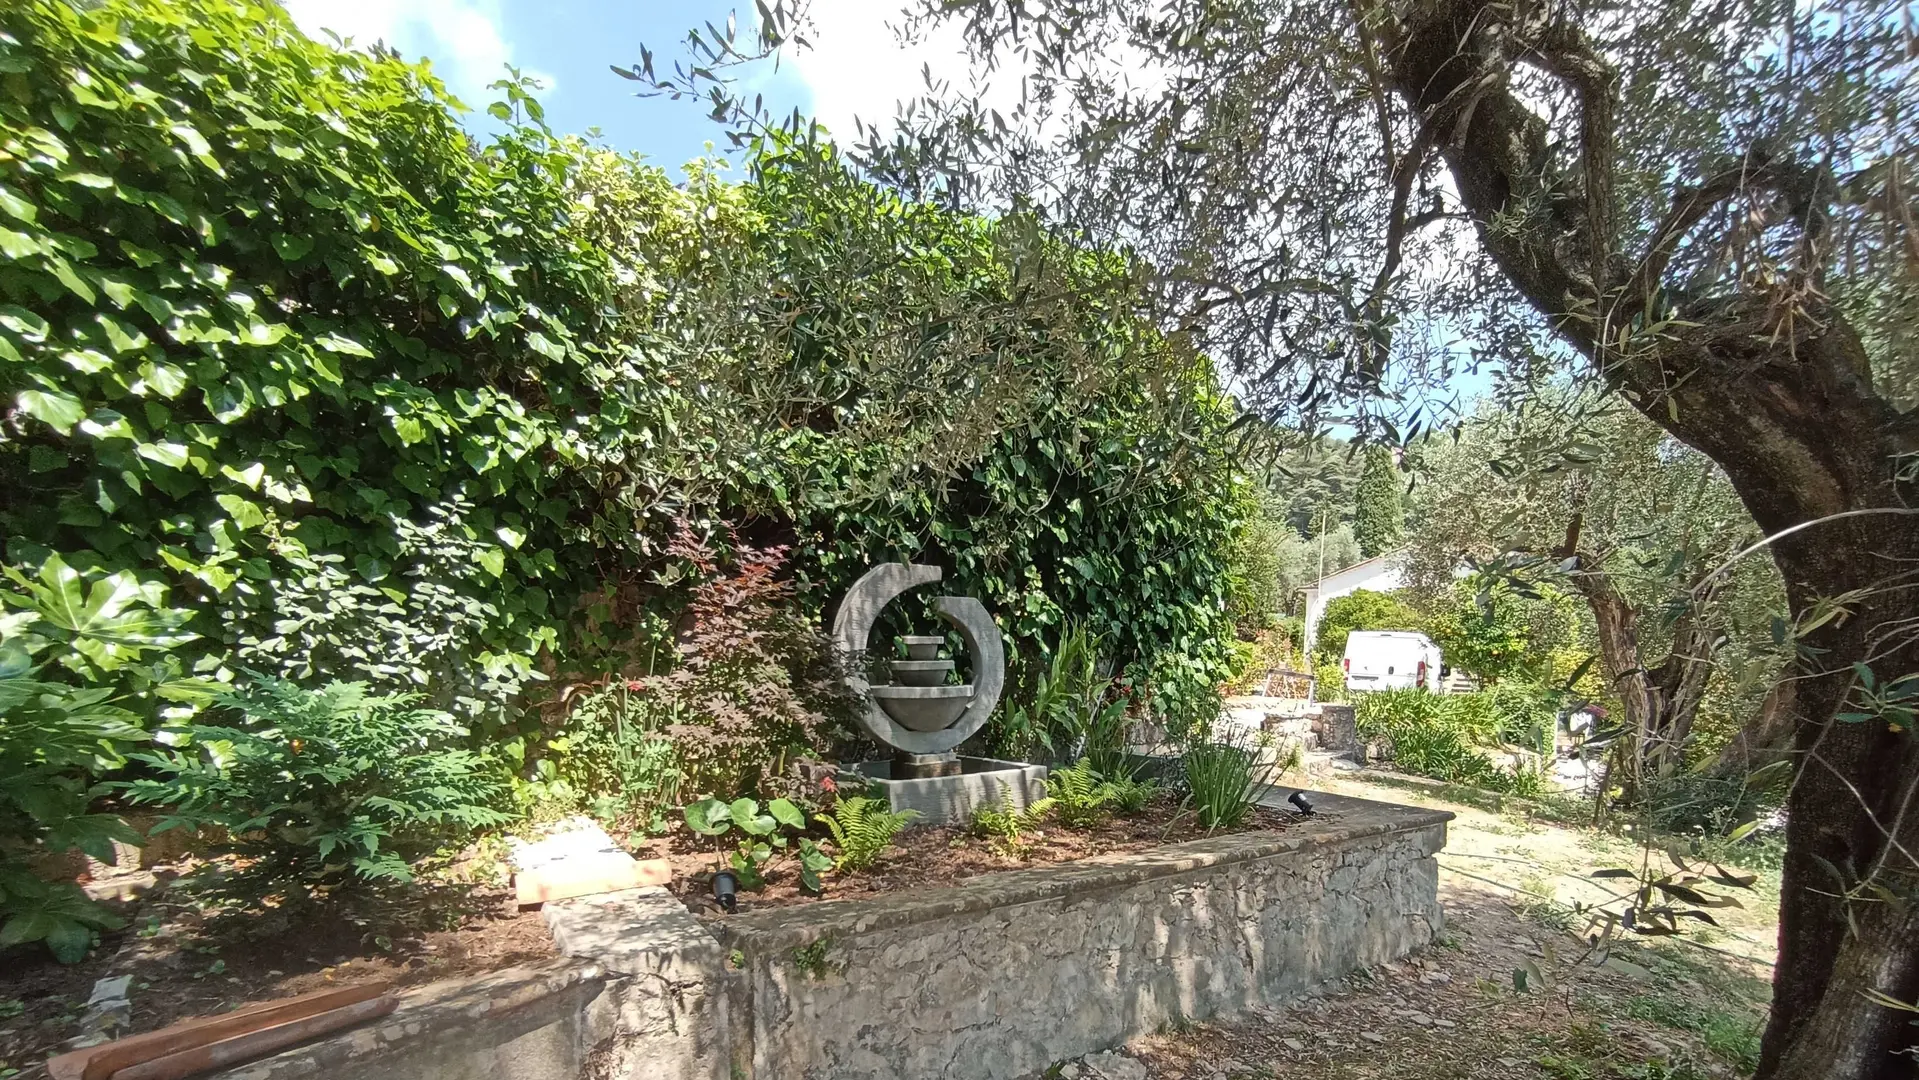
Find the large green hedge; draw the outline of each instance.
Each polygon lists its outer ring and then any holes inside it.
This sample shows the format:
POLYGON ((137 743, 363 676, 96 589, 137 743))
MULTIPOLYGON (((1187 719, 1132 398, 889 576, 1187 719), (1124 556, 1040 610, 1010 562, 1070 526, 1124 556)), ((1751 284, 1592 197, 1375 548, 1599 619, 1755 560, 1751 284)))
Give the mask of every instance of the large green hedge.
POLYGON ((13 405, 0 455, 7 562, 33 569, 54 552, 92 578, 124 569, 170 592, 201 637, 180 654, 215 676, 243 667, 424 686, 441 703, 505 723, 533 679, 621 666, 624 631, 675 597, 663 543, 675 518, 735 526, 747 542, 791 542, 810 604, 821 606, 873 558, 938 560, 997 609, 1019 654, 1042 650, 1068 615, 1103 629, 1141 676, 1189 695, 1224 670, 1221 567, 1243 505, 1225 443, 1229 411, 1206 365, 1127 316, 1119 263, 1059 248, 1019 223, 955 217, 859 182, 829 149, 799 141, 761 147, 743 184, 703 168, 676 186, 658 169, 547 130, 522 86, 502 84, 502 136, 476 143, 426 67, 307 41, 275 6, 238 0, 118 0, 86 8, 33 0, 0 16, 0 390, 13 405))

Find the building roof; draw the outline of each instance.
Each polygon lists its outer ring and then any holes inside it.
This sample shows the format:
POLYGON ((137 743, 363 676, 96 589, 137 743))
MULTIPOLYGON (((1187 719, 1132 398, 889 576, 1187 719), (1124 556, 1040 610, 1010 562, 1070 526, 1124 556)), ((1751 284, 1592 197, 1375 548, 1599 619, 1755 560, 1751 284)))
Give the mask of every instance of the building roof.
MULTIPOLYGON (((1402 546, 1350 565, 1336 569, 1325 574, 1318 580, 1321 582, 1342 575, 1373 563, 1377 563, 1407 551, 1407 546, 1402 546)), ((1304 591, 1315 591, 1318 587, 1318 583, 1304 587, 1304 591)))

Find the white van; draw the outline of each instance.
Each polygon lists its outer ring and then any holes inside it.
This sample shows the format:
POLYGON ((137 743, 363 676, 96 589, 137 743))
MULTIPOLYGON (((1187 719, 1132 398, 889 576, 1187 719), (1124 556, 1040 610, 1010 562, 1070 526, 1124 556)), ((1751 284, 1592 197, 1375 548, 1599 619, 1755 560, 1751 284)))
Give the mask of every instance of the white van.
POLYGON ((1348 636, 1343 661, 1345 688, 1349 691, 1424 689, 1430 692, 1440 692, 1442 657, 1440 648, 1423 633, 1408 631, 1353 631, 1348 636))

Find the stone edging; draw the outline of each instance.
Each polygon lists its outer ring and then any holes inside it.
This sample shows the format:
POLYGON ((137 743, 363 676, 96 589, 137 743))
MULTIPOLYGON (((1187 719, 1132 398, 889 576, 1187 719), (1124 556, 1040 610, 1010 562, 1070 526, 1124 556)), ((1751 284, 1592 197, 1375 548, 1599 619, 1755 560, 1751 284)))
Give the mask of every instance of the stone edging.
MULTIPOLYGON (((1389 804, 1313 792, 1313 805, 1328 817, 1280 831, 1243 832, 1161 846, 1147 851, 1093 857, 1068 863, 985 874, 947 886, 864 899, 830 900, 733 916, 710 927, 724 946, 751 944, 755 949, 781 949, 805 946, 829 936, 904 926, 978 911, 1123 888, 1146 881, 1234 863, 1253 861, 1372 837, 1441 825, 1455 817, 1451 812, 1389 804)), ((1284 794, 1274 788, 1261 804, 1284 808, 1284 794)))

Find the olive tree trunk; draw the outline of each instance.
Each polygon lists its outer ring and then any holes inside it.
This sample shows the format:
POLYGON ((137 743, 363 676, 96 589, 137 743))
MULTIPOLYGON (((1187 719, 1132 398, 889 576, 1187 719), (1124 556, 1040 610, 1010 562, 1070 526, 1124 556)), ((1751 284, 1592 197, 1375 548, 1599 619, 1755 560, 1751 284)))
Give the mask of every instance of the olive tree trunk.
POLYGON ((1629 740, 1616 760, 1624 766, 1623 782, 1628 800, 1637 798, 1648 780, 1668 775, 1683 767, 1685 747, 1712 670, 1715 637, 1699 610, 1713 591, 1709 583, 1696 590, 1695 602, 1674 621, 1666 657, 1654 665, 1645 654, 1642 620, 1645 614, 1620 591, 1598 557, 1580 548, 1583 516, 1575 512, 1557 556, 1575 561, 1569 578, 1593 614, 1602 672, 1622 705, 1622 734, 1629 740))
POLYGON ((1880 1004, 1875 996, 1919 1002, 1919 798, 1919 740, 1880 721, 1844 722, 1836 716, 1854 692, 1852 664, 1867 663, 1886 678, 1919 670, 1911 625, 1919 564, 1919 491, 1901 468, 1919 448, 1919 429, 1874 392, 1866 353, 1851 326, 1813 289, 1804 290, 1789 321, 1763 298, 1734 291, 1680 308, 1681 329, 1617 353, 1595 333, 1594 310, 1611 310, 1613 326, 1628 325, 1664 291, 1661 275, 1672 250, 1716 205, 1754 188, 1768 189, 1816 239, 1823 209, 1807 167, 1754 152, 1675 191, 1665 218, 1638 233, 1652 238, 1646 251, 1621 252, 1610 222, 1614 76, 1577 27, 1551 20, 1515 21, 1517 8, 1484 0, 1415 0, 1411 4, 1359 9, 1358 27, 1380 46, 1392 89, 1428 128, 1486 250, 1517 290, 1643 414, 1720 465, 1768 536, 1806 526, 1770 544, 1810 665, 1792 673, 1793 764, 1774 999, 1758 1075, 1766 1080, 1890 1080, 1914 1075, 1912 1015, 1880 1004), (1509 90, 1512 71, 1523 60, 1558 76, 1581 101, 1579 163, 1559 167, 1547 125, 1509 90))

